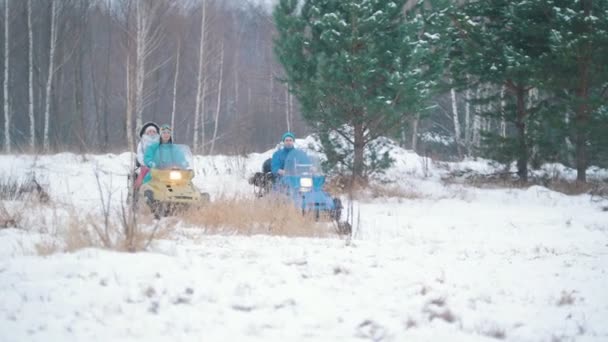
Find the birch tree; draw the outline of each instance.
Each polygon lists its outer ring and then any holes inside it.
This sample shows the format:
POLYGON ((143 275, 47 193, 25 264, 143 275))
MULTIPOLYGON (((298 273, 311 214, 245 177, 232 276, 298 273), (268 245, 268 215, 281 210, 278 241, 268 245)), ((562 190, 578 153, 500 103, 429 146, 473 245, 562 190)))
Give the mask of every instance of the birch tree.
POLYGON ((451 94, 452 111, 452 115, 454 127, 455 144, 456 144, 457 151, 459 158, 462 158, 462 149, 460 125, 458 114, 456 92, 454 88, 451 88, 450 94, 451 94))
POLYGON ((34 107, 34 56, 33 52, 34 46, 34 42, 32 20, 32 0, 27 0, 27 19, 28 41, 28 115, 30 124, 29 128, 30 134, 30 148, 31 152, 34 152, 36 147, 35 122, 34 107))
POLYGON ((5 140, 5 153, 11 153, 11 146, 10 129, 11 121, 9 91, 9 72, 10 66, 9 59, 10 53, 9 49, 10 49, 9 39, 10 35, 9 30, 10 27, 9 0, 5 0, 4 4, 5 9, 4 28, 5 37, 4 42, 4 80, 3 84, 4 104, 4 112, 5 124, 4 128, 5 140))
POLYGON ((51 12, 50 35, 49 61, 48 68, 48 73, 46 85, 45 98, 44 124, 43 147, 44 152, 49 152, 50 148, 49 134, 50 116, 50 108, 52 100, 52 91, 53 79, 55 72, 55 59, 57 40, 57 8, 58 10, 57 0, 51 0, 51 12))
POLYGON ((291 115, 292 117, 291 110, 291 106, 292 96, 289 90, 289 85, 285 83, 285 111, 286 123, 287 131, 291 131, 291 115))
POLYGON ((206 16, 207 1, 202 1, 202 9, 200 31, 199 54, 197 80, 197 87, 194 122, 193 133, 193 149, 195 153, 202 153, 202 146, 204 143, 204 97, 206 90, 206 76, 204 75, 205 65, 205 54, 206 22, 207 14, 206 16), (198 140, 201 130, 203 133, 203 140, 200 146, 198 140), (201 128, 199 131, 199 124, 201 128))
POLYGON ((159 48, 162 38, 162 31, 159 25, 154 24, 155 16, 159 15, 161 1, 155 1, 150 2, 144 1, 137 1, 136 10, 136 43, 135 78, 135 95, 136 130, 140 129, 143 123, 143 114, 144 108, 150 103, 150 93, 145 91, 144 84, 149 75, 155 72, 161 65, 158 65, 152 68, 146 68, 146 60, 159 48))
POLYGON ((177 92, 178 84, 180 69, 181 45, 181 39, 178 39, 177 48, 176 47, 175 67, 173 87, 172 112, 171 110, 171 126, 173 129, 173 135, 175 138, 175 118, 176 110, 177 92))
POLYGON ((470 101, 472 96, 472 92, 470 88, 467 88, 465 92, 465 134, 464 136, 467 153, 470 157, 472 154, 472 147, 471 143, 472 139, 471 118, 471 108, 470 101))
POLYGON ((215 115, 214 122, 214 127, 212 139, 209 154, 213 154, 218 130, 219 118, 221 106, 222 94, 223 69, 224 63, 224 45, 222 40, 220 51, 220 56, 219 75, 218 80, 217 99, 215 115))

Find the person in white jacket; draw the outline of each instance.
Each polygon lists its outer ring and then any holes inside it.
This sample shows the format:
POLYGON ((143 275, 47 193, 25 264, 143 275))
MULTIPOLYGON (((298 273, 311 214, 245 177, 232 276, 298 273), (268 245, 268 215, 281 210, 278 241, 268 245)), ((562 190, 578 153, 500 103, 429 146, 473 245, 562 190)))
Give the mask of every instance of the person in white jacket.
POLYGON ((145 176, 149 172, 149 168, 144 164, 144 158, 146 149, 151 145, 159 142, 159 127, 156 123, 152 122, 146 122, 142 127, 139 134, 140 136, 140 140, 137 147, 137 154, 136 163, 140 170, 137 178, 134 183, 134 187, 136 190, 140 187, 145 176))

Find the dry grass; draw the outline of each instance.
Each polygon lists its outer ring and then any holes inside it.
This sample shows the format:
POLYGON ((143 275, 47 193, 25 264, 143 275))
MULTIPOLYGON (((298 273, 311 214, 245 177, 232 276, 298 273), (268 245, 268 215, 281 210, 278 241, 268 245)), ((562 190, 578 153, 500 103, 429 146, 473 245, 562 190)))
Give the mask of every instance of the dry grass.
POLYGON ((312 216, 302 215, 301 211, 295 208, 293 203, 276 198, 267 197, 259 199, 221 196, 203 207, 189 210, 181 215, 187 224, 203 228, 206 232, 215 233, 234 233, 246 235, 263 234, 286 236, 308 237, 313 236, 317 237, 326 236, 332 231, 327 228, 325 222, 316 222, 312 216))
POLYGON ((16 210, 7 206, 4 202, 0 202, 0 229, 5 228, 17 228, 21 227, 21 223, 23 219, 25 207, 20 207, 22 208, 16 210))
POLYGON ((46 256, 54 254, 62 251, 62 247, 56 239, 50 238, 50 239, 42 241, 42 242, 36 244, 35 247, 37 254, 38 255, 42 256, 46 256))
POLYGON ((499 327, 494 327, 484 330, 482 330, 481 333, 486 336, 497 339, 501 339, 501 340, 506 338, 506 334, 505 330, 499 327))
POLYGON ((36 234, 40 234, 42 241, 34 245, 38 255, 46 255, 63 252, 71 252, 86 248, 101 248, 122 251, 139 251, 147 249, 151 242, 156 239, 168 238, 173 230, 174 223, 169 220, 165 220, 155 223, 150 214, 135 213, 135 220, 130 220, 132 213, 126 212, 127 220, 121 213, 109 212, 107 218, 99 211, 83 213, 82 209, 68 204, 45 204, 33 199, 27 201, 14 201, 8 202, 0 201, 0 223, 6 228, 15 228, 36 234))
POLYGON ((429 311, 429 321, 433 321, 435 319, 441 319, 448 323, 452 323, 456 321, 457 317, 454 315, 450 309, 447 308, 443 310, 433 311, 429 311))
POLYGON ((561 296, 557 302, 557 306, 573 305, 575 303, 576 299, 574 295, 575 291, 569 291, 571 292, 563 291, 562 290, 561 296))
POLYGON ((559 174, 549 177, 530 177, 526 183, 520 181, 515 173, 499 173, 486 175, 471 173, 460 176, 456 173, 442 179, 444 184, 463 184, 479 188, 490 189, 524 189, 534 185, 538 185, 543 186, 551 190, 568 195, 577 195, 585 193, 604 198, 608 197, 608 189, 605 182, 589 180, 587 183, 583 183, 575 181, 568 181, 561 178, 559 174))
POLYGON ((404 187, 392 184, 379 184, 373 183, 368 186, 368 190, 370 191, 372 197, 375 198, 386 197, 391 198, 414 199, 418 199, 423 198, 422 194, 411 189, 404 188, 404 187))
POLYGON ((48 202, 50 199, 49 195, 36 179, 35 175, 31 175, 23 179, 18 179, 10 177, 0 177, 0 200, 13 200, 36 201, 44 203, 48 202))

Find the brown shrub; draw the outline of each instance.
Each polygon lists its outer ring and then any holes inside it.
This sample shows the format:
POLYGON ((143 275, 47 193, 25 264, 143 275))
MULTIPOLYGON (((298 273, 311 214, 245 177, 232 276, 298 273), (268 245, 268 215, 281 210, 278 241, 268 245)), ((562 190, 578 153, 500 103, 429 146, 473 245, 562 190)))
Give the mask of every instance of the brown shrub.
POLYGON ((289 201, 270 196, 259 199, 221 196, 202 207, 189 210, 181 215, 187 224, 204 228, 206 232, 216 233, 233 232, 246 235, 261 234, 288 236, 326 236, 328 231, 322 222, 315 222, 314 218, 309 215, 304 215, 289 201))

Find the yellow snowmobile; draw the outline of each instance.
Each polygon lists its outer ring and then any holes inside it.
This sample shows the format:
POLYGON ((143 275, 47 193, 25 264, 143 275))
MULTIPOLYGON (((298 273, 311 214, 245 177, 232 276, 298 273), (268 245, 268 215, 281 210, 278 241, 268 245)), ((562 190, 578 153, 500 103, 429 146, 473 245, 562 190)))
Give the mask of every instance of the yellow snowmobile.
POLYGON ((210 199, 209 194, 200 192, 192 182, 194 175, 191 151, 187 145, 173 144, 160 144, 154 155, 153 164, 150 170, 138 192, 139 200, 144 200, 151 209, 156 218, 167 216, 177 211, 186 209, 190 207, 207 203, 210 199))

